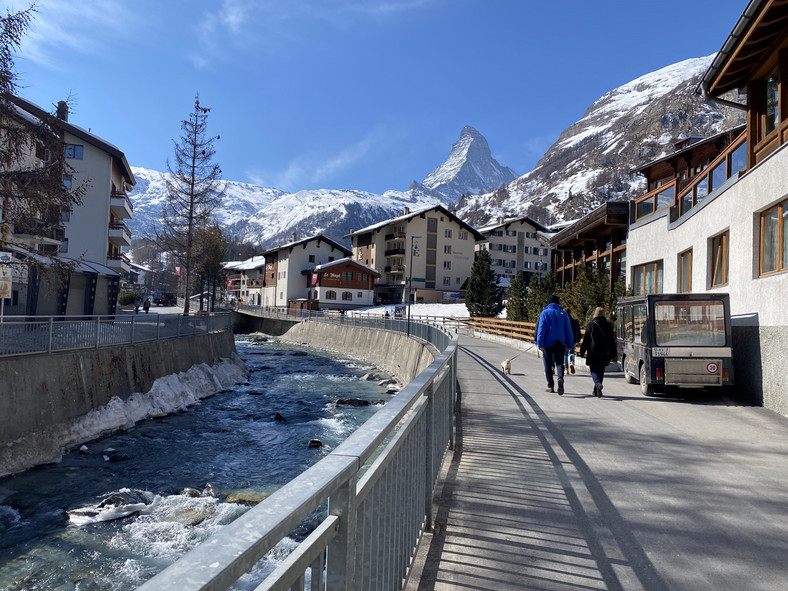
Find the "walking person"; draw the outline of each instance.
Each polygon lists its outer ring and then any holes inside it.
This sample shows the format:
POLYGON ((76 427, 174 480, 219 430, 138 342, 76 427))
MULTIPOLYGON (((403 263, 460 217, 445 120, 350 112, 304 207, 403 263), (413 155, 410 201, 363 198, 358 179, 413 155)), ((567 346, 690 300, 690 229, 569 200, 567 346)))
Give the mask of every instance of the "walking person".
POLYGON ((586 363, 590 370, 594 385, 593 393, 597 398, 602 398, 604 373, 606 366, 616 358, 616 341, 613 327, 605 317, 604 307, 596 307, 593 319, 588 323, 579 351, 580 356, 586 356, 586 363))
POLYGON ((573 341, 573 336, 569 317, 559 304, 559 297, 552 293, 547 304, 540 315, 537 330, 537 346, 543 353, 543 359, 547 384, 546 392, 554 392, 555 385, 552 370, 554 364, 556 365, 557 391, 559 395, 564 395, 564 359, 567 348, 573 341))
POLYGON ((576 347, 581 341, 580 322, 572 316, 570 311, 567 308, 566 313, 569 318, 573 336, 573 340, 571 344, 567 349, 565 354, 564 361, 565 371, 568 367, 568 373, 575 374, 575 353, 576 347))
POLYGON ((150 310, 151 303, 149 298, 146 298, 144 303, 143 306, 144 311, 147 315, 149 312, 149 308, 150 310))

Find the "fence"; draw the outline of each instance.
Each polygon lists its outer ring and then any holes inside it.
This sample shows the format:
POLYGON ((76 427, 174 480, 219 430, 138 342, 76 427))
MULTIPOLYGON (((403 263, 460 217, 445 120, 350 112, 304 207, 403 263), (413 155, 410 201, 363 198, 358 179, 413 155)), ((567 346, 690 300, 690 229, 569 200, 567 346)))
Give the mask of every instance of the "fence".
MULTIPOLYGON (((420 538, 434 520, 432 498, 445 452, 453 446, 457 337, 438 327, 399 319, 363 318, 313 312, 306 317, 317 321, 407 332, 430 341, 443 351, 437 359, 338 447, 313 466, 139 588, 143 591, 176 590, 226 590, 315 511, 323 512, 319 525, 256 590, 267 590, 313 590, 396 590, 402 587, 420 538)), ((268 310, 267 315, 294 316, 286 311, 268 310)), ((259 306, 251 306, 255 315, 263 315, 259 306)))
POLYGON ((181 314, 155 315, 145 315, 30 317, 5 316, 0 323, 0 357, 106 347, 137 343, 231 330, 231 314, 226 312, 209 315, 193 315, 185 316, 181 314))

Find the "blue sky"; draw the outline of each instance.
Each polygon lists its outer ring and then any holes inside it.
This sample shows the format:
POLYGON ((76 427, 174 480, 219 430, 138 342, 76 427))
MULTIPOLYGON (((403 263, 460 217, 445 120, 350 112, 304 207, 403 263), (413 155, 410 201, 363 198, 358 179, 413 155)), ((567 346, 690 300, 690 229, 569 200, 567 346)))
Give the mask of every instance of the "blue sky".
MULTIPOLYGON (((196 92, 210 111, 208 131, 222 137, 215 147, 224 178, 293 191, 316 188, 357 189, 380 193, 388 189, 403 190, 443 162, 464 125, 472 125, 487 138, 495 158, 521 175, 529 171, 564 129, 582 117, 587 106, 605 93, 640 76, 681 60, 709 55, 719 50, 746 6, 748 0, 662 0, 658 2, 615 0, 91 0, 85 2, 37 0, 37 17, 16 60, 22 96, 48 109, 70 94, 75 107, 70 120, 123 149, 131 165, 164 170, 181 122, 190 112, 196 92)), ((4 10, 27 8, 30 1, 3 0, 4 10)))

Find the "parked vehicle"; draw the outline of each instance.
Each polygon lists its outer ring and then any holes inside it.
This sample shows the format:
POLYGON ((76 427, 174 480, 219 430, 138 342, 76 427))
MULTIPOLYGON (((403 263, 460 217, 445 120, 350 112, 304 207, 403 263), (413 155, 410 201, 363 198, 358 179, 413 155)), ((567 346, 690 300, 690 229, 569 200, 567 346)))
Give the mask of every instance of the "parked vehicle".
POLYGON ((734 385, 729 294, 653 294, 620 298, 617 305, 617 347, 625 378, 628 383, 640 383, 641 392, 647 396, 673 387, 684 388, 708 388, 734 385))
POLYGON ((176 293, 170 292, 162 292, 158 291, 154 292, 152 301, 155 305, 160 306, 173 306, 177 305, 176 293))

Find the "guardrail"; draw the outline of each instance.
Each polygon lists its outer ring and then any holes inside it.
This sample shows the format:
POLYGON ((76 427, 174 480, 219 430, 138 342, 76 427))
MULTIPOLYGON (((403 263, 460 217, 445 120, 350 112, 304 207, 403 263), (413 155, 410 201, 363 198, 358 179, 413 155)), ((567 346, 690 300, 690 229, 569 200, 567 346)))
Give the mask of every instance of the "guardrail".
MULTIPOLYGON (((453 447, 456 386, 456 360, 457 338, 439 327, 392 318, 354 318, 346 315, 311 312, 310 320, 404 332, 409 327, 413 335, 429 340, 443 351, 438 358, 330 454, 140 587, 140 591, 180 590, 226 590, 314 512, 323 509, 319 525, 255 590, 305 590, 340 589, 344 590, 399 589, 403 586, 421 535, 434 521, 433 495, 444 454, 453 447)), ((260 306, 250 306, 259 316, 260 306)))
POLYGON ((42 316, 28 317, 4 316, 0 322, 0 357, 4 357, 84 349, 92 349, 166 339, 231 330, 231 315, 227 312, 208 315, 158 314, 134 314, 110 316, 42 316))

